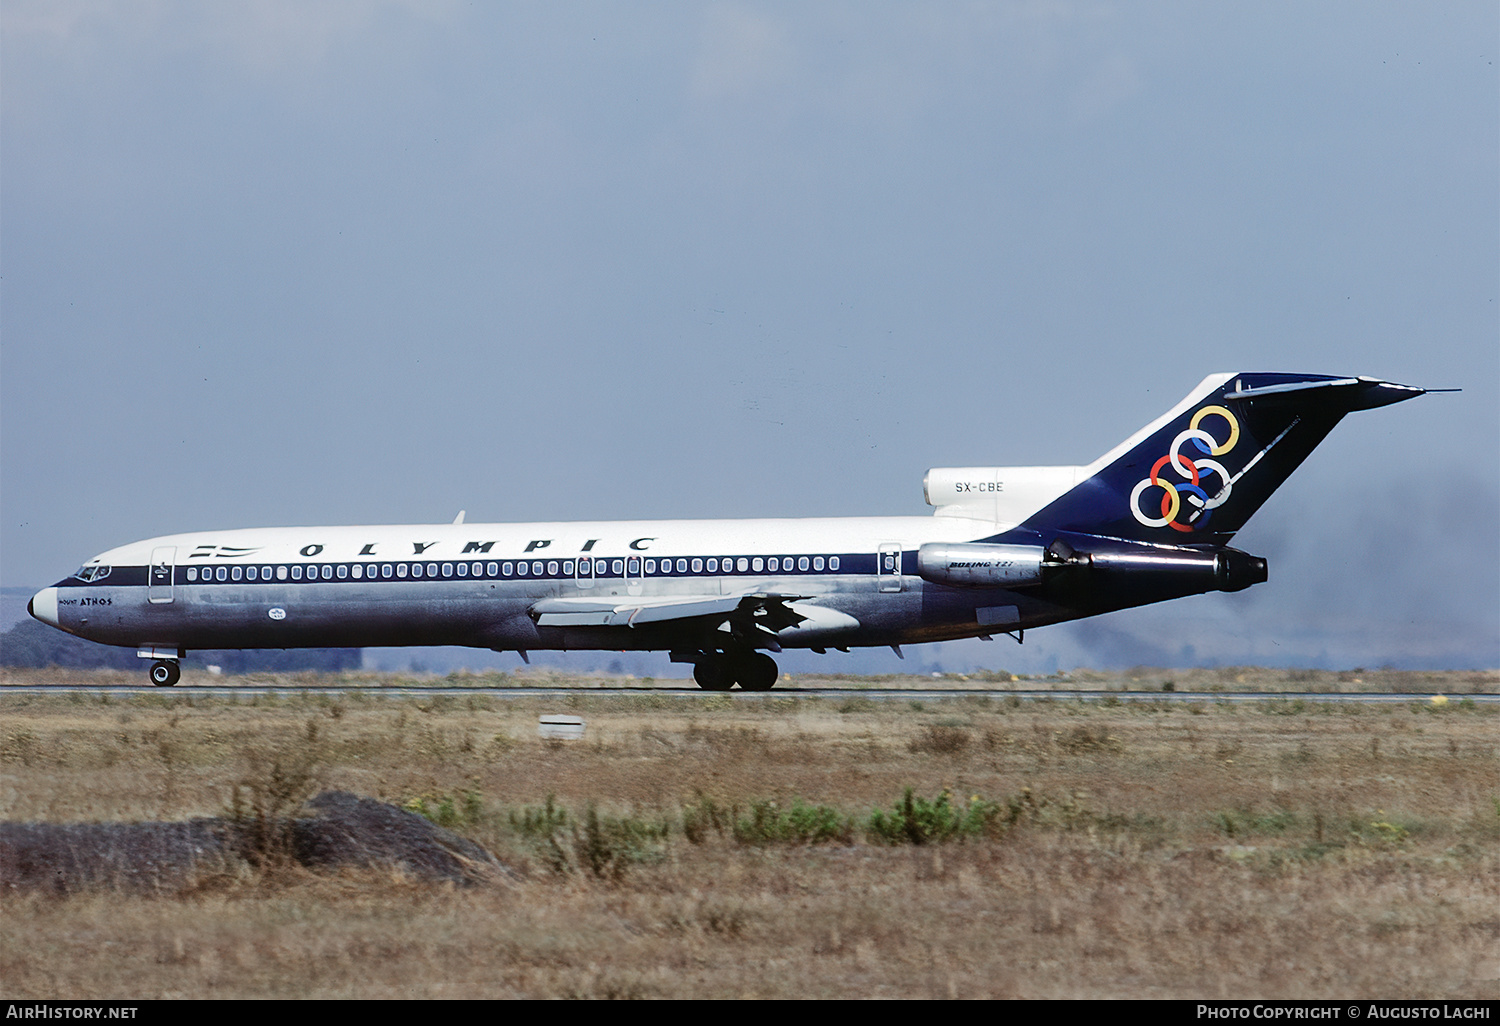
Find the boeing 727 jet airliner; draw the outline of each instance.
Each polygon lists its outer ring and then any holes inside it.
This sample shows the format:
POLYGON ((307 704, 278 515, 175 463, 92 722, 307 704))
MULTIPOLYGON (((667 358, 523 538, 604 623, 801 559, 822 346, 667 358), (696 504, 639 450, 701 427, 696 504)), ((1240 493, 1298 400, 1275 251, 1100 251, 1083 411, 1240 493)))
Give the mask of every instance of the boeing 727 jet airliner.
POLYGON ((932 517, 508 524, 398 526, 246 529, 158 537, 106 551, 29 602, 33 617, 82 638, 137 649, 157 686, 174 685, 187 649, 459 645, 525 653, 531 650, 663 650, 694 667, 694 677, 705 690, 769 690, 779 674, 770 651, 910 644, 993 636, 1213 590, 1236 591, 1267 579, 1266 560, 1227 546, 1236 532, 1345 414, 1411 399, 1425 390, 1367 378, 1260 373, 1210 375, 1172 410, 1087 466, 932 469, 924 481, 932 517))

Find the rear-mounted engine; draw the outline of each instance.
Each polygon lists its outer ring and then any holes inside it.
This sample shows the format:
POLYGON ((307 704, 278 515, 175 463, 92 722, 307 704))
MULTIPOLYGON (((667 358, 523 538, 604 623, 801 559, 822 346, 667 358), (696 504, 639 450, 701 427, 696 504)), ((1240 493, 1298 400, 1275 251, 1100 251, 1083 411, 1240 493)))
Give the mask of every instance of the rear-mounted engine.
POLYGON ((1098 575, 1100 580, 1119 579, 1195 582, 1204 590, 1238 591, 1268 579, 1266 559, 1231 548, 1208 550, 1146 546, 1104 545, 1091 551, 1080 551, 1057 539, 1049 547, 978 543, 927 543, 917 551, 917 573, 926 581, 955 587, 1014 588, 1036 585, 1064 569, 1098 575))
POLYGON ((1041 546, 1033 546, 975 543, 929 543, 920 546, 917 553, 918 575, 930 582, 954 586, 1000 588, 1041 583, 1046 554, 1041 546))

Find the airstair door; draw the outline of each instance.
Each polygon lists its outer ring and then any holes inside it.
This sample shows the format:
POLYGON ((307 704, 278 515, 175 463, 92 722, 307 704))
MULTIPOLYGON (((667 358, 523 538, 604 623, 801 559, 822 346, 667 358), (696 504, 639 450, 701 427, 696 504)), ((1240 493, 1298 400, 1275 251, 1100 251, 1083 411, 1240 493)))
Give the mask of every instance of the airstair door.
POLYGON ((155 604, 171 603, 173 599, 173 587, 176 546, 161 546, 153 549, 151 560, 148 570, 148 602, 155 604))
POLYGON ((903 589, 902 566, 902 543, 885 543, 880 545, 877 555, 877 574, 880 580, 879 587, 880 592, 899 592, 903 589))

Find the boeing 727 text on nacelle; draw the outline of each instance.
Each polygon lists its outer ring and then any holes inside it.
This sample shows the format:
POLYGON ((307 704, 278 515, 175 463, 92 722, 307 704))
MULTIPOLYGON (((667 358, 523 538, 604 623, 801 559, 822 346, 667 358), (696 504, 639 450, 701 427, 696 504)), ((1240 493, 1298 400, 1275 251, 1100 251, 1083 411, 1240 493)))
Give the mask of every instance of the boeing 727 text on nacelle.
POLYGON ((1425 390, 1367 378, 1262 373, 1211 375, 1173 409, 1088 466, 932 469, 924 481, 932 517, 500 524, 249 529, 163 536, 109 550, 33 597, 27 608, 37 619, 82 638, 137 649, 157 686, 175 685, 188 649, 460 645, 507 651, 554 650, 663 650, 694 667, 694 678, 706 690, 769 690, 779 674, 770 651, 910 644, 993 636, 1213 590, 1236 591, 1267 579, 1265 560, 1227 546, 1235 533, 1345 414, 1414 398, 1425 390))

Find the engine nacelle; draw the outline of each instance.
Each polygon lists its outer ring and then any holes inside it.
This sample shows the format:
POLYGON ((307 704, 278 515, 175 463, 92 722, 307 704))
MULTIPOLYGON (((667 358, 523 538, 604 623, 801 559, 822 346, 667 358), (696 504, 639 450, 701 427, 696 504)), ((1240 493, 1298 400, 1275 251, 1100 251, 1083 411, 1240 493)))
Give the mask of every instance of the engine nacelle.
POLYGON ((936 515, 982 519, 1008 523, 1019 523, 1076 485, 1084 476, 1084 468, 1071 466, 1054 467, 999 467, 933 468, 928 471, 923 480, 924 497, 928 504, 937 507, 936 515))
POLYGON ((1046 558, 1043 547, 1038 546, 974 543, 928 543, 920 546, 917 553, 918 575, 928 582, 953 586, 994 588, 1017 587, 1041 583, 1046 558))
POLYGON ((1059 540, 1047 548, 1026 545, 977 543, 926 543, 917 550, 917 573, 926 581, 947 586, 982 588, 1019 588, 1043 583, 1050 575, 1067 571, 1069 580, 1095 580, 1101 583, 1130 581, 1153 587, 1183 585, 1194 591, 1237 591, 1268 579, 1265 559, 1231 548, 1212 550, 1142 546, 1103 545, 1092 552, 1080 552, 1059 540), (1081 578, 1073 577, 1080 572, 1088 576, 1081 578))

